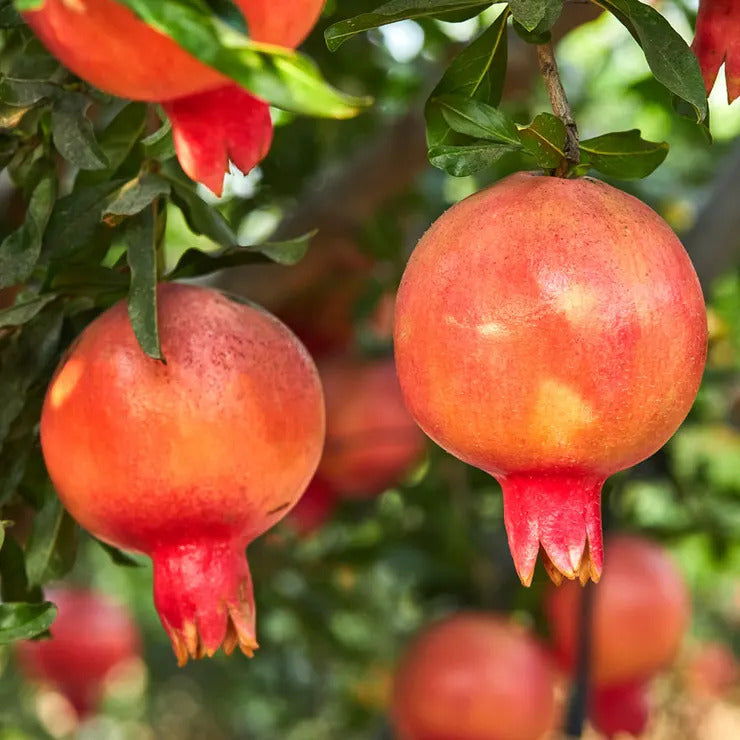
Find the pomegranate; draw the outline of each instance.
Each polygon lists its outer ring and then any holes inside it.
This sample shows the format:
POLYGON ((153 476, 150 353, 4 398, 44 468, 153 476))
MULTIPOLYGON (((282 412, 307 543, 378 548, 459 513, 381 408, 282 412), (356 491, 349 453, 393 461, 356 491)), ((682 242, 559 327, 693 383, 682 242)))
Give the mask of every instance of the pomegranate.
POLYGON ((539 740, 556 722, 555 690, 556 674, 545 652, 536 639, 523 628, 493 614, 463 613, 434 624, 417 637, 402 659, 395 675, 392 703, 392 721, 401 740, 539 740))
POLYGON ((589 715, 594 727, 608 739, 615 738, 624 732, 636 737, 642 736, 647 726, 650 714, 649 688, 640 681, 618 686, 599 687, 595 690, 591 703, 589 715))
POLYGON ((257 646, 251 578, 244 551, 247 544, 282 518, 295 504, 314 473, 320 457, 324 433, 324 413, 319 376, 305 349, 283 324, 258 308, 234 303, 211 289, 166 283, 158 288, 159 331, 166 363, 146 357, 136 342, 123 301, 108 310, 86 328, 58 369, 47 391, 41 417, 41 442, 46 465, 62 501, 81 525, 108 543, 149 554, 154 562, 154 602, 181 666, 190 657, 211 656, 222 643, 227 654, 237 645, 249 656, 257 646))
POLYGON ((25 641, 16 644, 16 655, 20 670, 28 678, 50 684, 68 699, 81 718, 96 712, 103 692, 104 680, 114 668, 140 654, 140 640, 138 630, 128 610, 101 593, 76 587, 61 586, 47 591, 46 596, 58 607, 58 616, 50 628, 51 640, 25 641))
POLYGON ((728 102, 733 102, 740 94, 740 0, 700 0, 696 24, 696 33, 692 47, 699 61, 707 92, 713 88, 720 67, 724 62, 728 97, 728 102))
MULTIPOLYGON (((40 9, 24 12, 23 17, 52 54, 77 75, 106 92, 125 98, 163 103, 171 119, 178 158, 187 174, 220 194, 229 156, 245 173, 264 157, 271 143, 272 129, 268 106, 250 95, 217 71, 201 63, 169 38, 138 19, 132 11, 114 0, 45 0, 40 9)), ((324 0, 290 0, 277 5, 269 0, 237 0, 237 4, 244 15, 252 40, 292 48, 300 43, 317 20, 324 0)))
POLYGON ((374 495, 397 483, 399 479, 420 457, 424 448, 424 437, 406 409, 401 394, 392 357, 365 362, 345 357, 323 361, 319 366, 326 399, 327 425, 326 445, 319 467, 319 476, 342 497, 354 498, 374 495))
MULTIPOLYGON (((649 678, 675 660, 690 619, 690 597, 682 576, 666 552, 658 545, 639 537, 620 535, 607 542, 611 566, 596 589, 593 615, 592 672, 594 683, 600 686, 615 686, 649 678)), ((577 651, 579 602, 581 591, 577 584, 570 583, 548 592, 545 605, 556 652, 565 669, 572 669, 577 651)))
POLYGON ((729 647, 720 643, 710 642, 699 646, 692 653, 685 671, 685 679, 689 689, 696 696, 707 698, 721 698, 740 687, 740 671, 737 660, 729 647))
POLYGON ((651 455, 672 435, 687 413, 698 389, 706 356, 707 323, 701 288, 685 250, 667 224, 652 210, 633 197, 591 178, 565 179, 519 172, 455 205, 439 218, 422 238, 408 262, 396 300, 395 347, 398 375, 408 408, 424 431, 449 452, 497 477, 503 488, 505 525, 515 566, 523 584, 530 585, 540 544, 550 577, 598 581, 603 559, 599 496, 606 477, 651 455))

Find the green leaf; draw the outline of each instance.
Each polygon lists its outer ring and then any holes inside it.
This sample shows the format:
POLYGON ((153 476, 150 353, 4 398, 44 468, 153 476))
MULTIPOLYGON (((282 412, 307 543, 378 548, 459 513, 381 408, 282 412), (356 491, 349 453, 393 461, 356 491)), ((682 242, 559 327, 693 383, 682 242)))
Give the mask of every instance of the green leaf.
POLYGON ((15 0, 15 6, 19 12, 21 12, 33 10, 37 10, 43 7, 45 0, 15 0))
POLYGON ((30 603, 16 603, 0 603, 0 644, 7 644, 20 640, 29 639, 42 633, 49 629, 57 614, 57 609, 50 601, 36 604, 30 603))
POLYGON ((173 158, 176 155, 171 124, 163 111, 160 116, 163 122, 161 127, 151 134, 142 140, 147 157, 157 159, 162 161, 173 158))
POLYGON ((458 177, 466 176, 492 165, 504 154, 510 151, 514 151, 514 147, 486 141, 474 141, 469 144, 458 146, 443 145, 431 147, 428 154, 431 163, 451 175, 458 177))
POLYGON ((127 181, 123 179, 115 179, 87 187, 77 188, 70 194, 57 201, 45 232, 42 255, 47 258, 58 260, 66 259, 88 247, 101 221, 102 214, 107 204, 109 196, 127 181))
POLYGON ((0 288, 12 286, 27 279, 33 270, 40 255, 44 234, 55 204, 57 188, 56 179, 52 174, 43 178, 35 188, 29 202, 24 222, 17 230, 7 236, 0 245, 0 288))
POLYGON ((138 213, 151 204, 157 197, 169 195, 170 186, 166 179, 152 173, 140 173, 140 175, 126 183, 112 194, 108 203, 103 212, 103 218, 110 215, 129 216, 138 213))
POLYGON ((51 122, 53 142, 60 155, 73 165, 84 170, 97 170, 109 168, 109 162, 104 152, 96 140, 91 123, 85 114, 91 103, 87 97, 81 94, 67 93, 56 100, 52 108, 52 118, 51 122))
POLYGON ((52 293, 47 293, 16 304, 5 309, 0 310, 0 328, 4 328, 10 326, 19 326, 27 322, 33 318, 49 303, 56 298, 56 294, 52 293))
POLYGON ((197 193, 190 184, 172 175, 165 174, 172 188, 171 197, 172 203, 180 209, 189 227, 194 233, 203 235, 225 248, 238 247, 237 237, 227 222, 218 210, 208 205, 197 193))
POLYGON ((251 246, 235 246, 208 253, 193 249, 185 251, 169 275, 167 279, 181 279, 211 273, 222 269, 263 262, 267 259, 283 265, 293 265, 302 259, 307 250, 310 239, 316 232, 309 233, 288 241, 267 243, 251 246))
POLYGON ((26 549, 26 572, 30 586, 41 585, 49 581, 58 579, 65 575, 74 564, 77 548, 77 525, 62 505, 57 496, 51 492, 44 505, 35 517, 26 549))
POLYGON ((255 95, 278 107, 295 112, 319 117, 342 118, 353 117, 371 102, 368 98, 352 96, 339 92, 323 80, 315 64, 305 56, 282 47, 256 43, 231 28, 215 16, 207 5, 197 0, 160 0, 154 3, 143 0, 119 0, 155 29, 170 37, 199 60, 233 79, 255 95))
POLYGON ((638 129, 611 133, 580 142, 581 164, 587 164, 605 175, 622 179, 643 178, 655 170, 664 160, 670 148, 666 142, 653 142, 642 139, 638 129))
POLYGON ((390 0, 374 10, 333 24, 325 32, 325 42, 330 51, 334 51, 350 38, 362 32, 401 20, 431 17, 442 17, 447 13, 456 13, 465 12, 464 17, 471 17, 481 12, 495 0, 423 0, 390 0))
POLYGON ((62 96, 61 88, 45 80, 36 80, 16 79, 4 74, 0 79, 0 101, 7 105, 20 108, 26 108, 36 105, 45 100, 49 99, 53 100, 62 96))
POLYGON ((537 115, 530 125, 519 129, 519 135, 524 148, 536 161, 539 166, 545 169, 553 169, 559 166, 566 159, 564 150, 566 138, 566 131, 562 120, 551 114, 544 113, 537 115))
POLYGON ((32 385, 49 367, 56 357, 59 344, 62 322, 62 306, 51 304, 24 325, 3 348, 2 363, 0 363, 0 398, 4 400, 0 405, 0 445, 4 442, 11 426, 24 407, 27 392, 32 385))
POLYGON ((23 550, 12 535, 12 530, 6 537, 0 552, 0 592, 3 602, 22 601, 32 600, 33 592, 29 588, 25 567, 25 560, 23 550))
POLYGON ((506 20, 508 16, 508 8, 504 10, 490 27, 455 57, 432 93, 425 109, 427 142, 429 147, 444 145, 462 145, 471 143, 469 138, 454 133, 446 120, 441 107, 435 101, 444 95, 452 94, 465 98, 473 98, 497 107, 501 99, 506 66, 507 50, 506 20))
POLYGON ((536 29, 542 32, 551 28, 562 12, 563 0, 509 0, 509 5, 513 19, 526 29, 530 33, 536 29))
POLYGON ((592 0, 597 4, 614 14, 638 42, 645 54, 646 60, 655 78, 670 91, 687 102, 693 107, 697 121, 703 121, 708 113, 708 107, 705 88, 697 59, 685 41, 663 16, 653 8, 639 0, 592 0))
POLYGON ((163 360, 159 338, 157 320, 157 259, 153 208, 148 208, 126 223, 124 237, 127 247, 127 259, 131 273, 131 280, 128 298, 128 313, 134 333, 143 351, 149 356, 158 360, 163 360))
POLYGON ((97 539, 93 540, 104 550, 114 564, 124 567, 142 567, 143 564, 129 555, 117 548, 107 543, 97 539))
POLYGON ((500 110, 483 102, 457 95, 445 95, 434 99, 434 103, 440 106, 446 121, 453 130, 475 138, 510 144, 515 147, 520 147, 521 143, 516 125, 513 120, 500 110))

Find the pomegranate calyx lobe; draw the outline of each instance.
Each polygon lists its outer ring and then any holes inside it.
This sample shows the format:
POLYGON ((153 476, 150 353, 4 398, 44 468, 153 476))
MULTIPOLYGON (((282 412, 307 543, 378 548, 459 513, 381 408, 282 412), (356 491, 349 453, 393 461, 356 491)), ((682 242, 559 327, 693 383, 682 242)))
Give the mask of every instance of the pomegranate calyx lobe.
POLYGON ((268 105, 234 84, 162 103, 172 125, 174 142, 178 160, 186 174, 192 179, 203 184, 219 197, 222 193, 224 174, 228 171, 229 159, 244 173, 249 172, 268 154, 272 139, 272 124, 268 105))
POLYGON ((696 21, 696 33, 692 48, 699 62, 707 93, 712 90, 721 65, 725 63, 725 74, 727 87, 728 103, 732 103, 740 94, 740 0, 701 0, 696 21))
POLYGON ((185 665, 189 658, 211 657, 221 645, 228 656, 237 646, 250 658, 258 646, 255 635, 255 609, 251 575, 242 543, 234 541, 206 540, 201 542, 160 546, 152 553, 154 568, 154 601, 161 620, 170 638, 179 666, 185 665))
POLYGON ((505 525, 516 570, 522 583, 528 587, 531 583, 540 546, 544 552, 544 564, 550 578, 558 586, 564 578, 572 580, 578 578, 583 585, 589 580, 599 582, 603 563, 603 547, 600 512, 600 497, 604 479, 584 473, 564 471, 565 472, 519 473, 500 477, 503 492, 505 525))

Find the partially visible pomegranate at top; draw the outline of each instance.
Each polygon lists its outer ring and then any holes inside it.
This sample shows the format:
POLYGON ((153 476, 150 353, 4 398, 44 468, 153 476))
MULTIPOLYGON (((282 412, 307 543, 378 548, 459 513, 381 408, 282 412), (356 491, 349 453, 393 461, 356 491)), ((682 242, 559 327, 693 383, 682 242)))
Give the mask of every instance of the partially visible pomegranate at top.
MULTIPOLYGON (((178 158, 187 174, 219 194, 229 158, 243 171, 249 171, 267 154, 272 138, 272 125, 267 104, 255 98, 220 73, 197 60, 168 37, 143 22, 130 9, 113 0, 43 0, 39 8, 23 12, 24 18, 51 53, 73 72, 91 84, 111 94, 126 98, 162 103, 171 119, 178 158)), ((289 48, 297 46, 311 30, 321 11, 323 0, 288 0, 277 4, 268 0, 235 0, 247 23, 250 37, 256 41, 289 48)))
POLYGON ((650 704, 649 687, 640 681, 614 686, 596 687, 590 700, 589 717, 595 728, 609 740, 616 738, 625 733, 635 737, 642 736, 649 722, 651 709, 650 704))
POLYGON ((392 723, 400 740, 540 740, 555 727, 557 717, 556 694, 556 673, 543 647, 526 629, 494 614, 480 613, 461 613, 431 625, 414 639, 400 662, 394 679, 392 705, 392 723))
POLYGON ((692 47, 698 59, 704 80, 707 93, 711 92, 721 66, 724 62, 728 102, 732 103, 740 94, 740 0, 700 0, 696 24, 696 32, 692 47))
MULTIPOLYGON (((590 675, 596 687, 618 687, 647 680, 676 660, 690 620, 691 610, 690 596, 682 574, 662 547, 646 539, 634 536, 620 535, 607 540, 606 553, 610 561, 602 581, 594 589, 590 675)), ((546 593, 545 608, 556 654, 563 668, 571 672, 575 665, 580 635, 579 615, 582 590, 577 584, 570 583, 551 589, 546 593)))
POLYGON ((216 291, 194 286, 167 284, 158 287, 158 320, 164 363, 147 357, 136 342, 124 300, 101 315, 86 328, 61 363, 47 391, 41 418, 41 444, 48 471, 64 505, 83 526, 108 543, 149 554, 154 562, 154 602, 180 663, 212 654, 222 645, 228 654, 238 645, 249 656, 257 646, 252 582, 245 554, 245 546, 284 517, 299 499, 317 467, 324 439, 324 406, 318 373, 304 347, 281 322, 258 308, 232 302, 216 291))
POLYGON ((345 356, 328 359, 318 363, 326 400, 327 428, 325 449, 318 469, 318 476, 343 498, 360 498, 375 495, 394 485, 419 461, 425 446, 424 436, 405 408, 392 357, 370 360, 362 360, 345 356))
POLYGON ((398 375, 408 408, 426 433, 449 452, 497 477, 503 488, 505 525, 515 566, 523 584, 530 585, 540 546, 550 577, 599 581, 603 556, 599 498, 605 478, 650 456, 666 442, 686 416, 699 386, 706 356, 707 324, 701 289, 688 256, 670 227, 652 210, 633 197, 593 178, 571 179, 517 173, 453 206, 429 228, 410 258, 396 299, 395 348, 398 375))
POLYGON ((59 586, 47 591, 46 597, 58 607, 58 614, 50 629, 51 639, 20 641, 16 646, 16 656, 20 671, 29 679, 51 685, 67 699, 81 718, 94 713, 97 709, 103 694, 106 678, 117 667, 140 655, 140 636, 136 625, 127 609, 101 593, 79 587, 59 586))

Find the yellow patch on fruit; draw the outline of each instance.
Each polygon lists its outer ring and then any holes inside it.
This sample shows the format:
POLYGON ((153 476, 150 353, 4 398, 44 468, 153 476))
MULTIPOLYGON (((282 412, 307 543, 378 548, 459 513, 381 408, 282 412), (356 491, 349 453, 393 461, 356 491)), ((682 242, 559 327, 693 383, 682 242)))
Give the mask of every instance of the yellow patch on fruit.
POLYGON ((534 437, 538 438, 542 446, 546 448, 570 446, 581 433, 594 421, 595 417, 592 407, 574 388, 553 378, 545 378, 540 384, 530 419, 530 427, 534 437))
POLYGON ((84 369, 84 365, 81 361, 72 359, 67 362, 62 369, 53 382, 49 392, 49 397, 51 408, 55 409, 59 408, 74 390, 80 379, 84 369))
POLYGON ((575 283, 568 286, 555 298, 554 305, 557 310, 565 315, 569 322, 576 324, 584 323, 592 315, 597 305, 597 296, 593 291, 586 286, 575 283))

